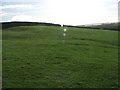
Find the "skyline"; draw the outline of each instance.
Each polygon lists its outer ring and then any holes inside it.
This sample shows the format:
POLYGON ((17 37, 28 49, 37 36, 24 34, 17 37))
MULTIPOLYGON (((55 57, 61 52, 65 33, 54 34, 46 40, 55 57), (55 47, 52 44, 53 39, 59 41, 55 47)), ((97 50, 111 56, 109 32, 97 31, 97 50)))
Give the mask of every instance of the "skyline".
POLYGON ((103 23, 114 22, 118 22, 118 4, 119 0, 83 0, 85 1, 81 0, 39 0, 39 3, 38 0, 28 0, 24 1, 18 0, 3 0, 0 6, 0 22, 20 21, 24 21, 39 22, 44 22, 61 24, 78 25, 90 24, 97 23, 103 23))

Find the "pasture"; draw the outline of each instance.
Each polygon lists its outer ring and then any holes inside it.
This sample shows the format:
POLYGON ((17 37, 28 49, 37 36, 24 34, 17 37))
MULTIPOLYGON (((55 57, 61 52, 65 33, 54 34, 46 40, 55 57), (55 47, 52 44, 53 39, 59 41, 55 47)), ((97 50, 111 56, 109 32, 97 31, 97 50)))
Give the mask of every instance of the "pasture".
POLYGON ((18 27, 14 27, 6 29, 3 29, 2 34, 2 46, 3 44, 2 51, 2 59, 3 81, 3 88, 117 88, 118 86, 118 32, 120 31, 102 30, 93 29, 77 28, 67 28, 66 37, 64 43, 63 42, 63 29, 62 27, 46 26, 20 26, 18 27))

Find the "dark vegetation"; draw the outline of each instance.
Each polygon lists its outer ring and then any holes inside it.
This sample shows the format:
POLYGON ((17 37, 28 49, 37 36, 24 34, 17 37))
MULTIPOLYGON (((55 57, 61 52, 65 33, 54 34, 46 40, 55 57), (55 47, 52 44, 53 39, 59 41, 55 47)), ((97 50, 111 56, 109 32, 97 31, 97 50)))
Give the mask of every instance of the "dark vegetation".
MULTIPOLYGON (((98 29, 105 30, 115 30, 119 31, 120 29, 119 25, 120 27, 120 23, 104 23, 100 25, 92 25, 88 26, 84 25, 78 26, 68 25, 64 25, 64 27, 68 27, 81 28, 92 29, 96 29, 100 30, 98 29)), ((3 24, 2 22, 2 27, 3 29, 12 27, 21 26, 62 26, 59 24, 50 23, 40 22, 4 22, 3 24)))
POLYGON ((64 25, 64 27, 70 27, 77 28, 81 28, 92 29, 96 29, 100 30, 98 29, 103 30, 116 30, 116 31, 120 30, 120 23, 105 23, 98 25, 93 25, 95 24, 87 26, 85 25, 76 26, 70 25, 64 25))
POLYGON ((104 24, 96 25, 86 26, 82 26, 86 28, 96 29, 109 30, 119 30, 119 26, 120 24, 118 23, 102 23, 104 24))
POLYGON ((4 22, 3 24, 2 22, 2 27, 3 29, 12 27, 21 26, 61 26, 58 24, 49 23, 41 22, 42 23, 36 22, 4 22))

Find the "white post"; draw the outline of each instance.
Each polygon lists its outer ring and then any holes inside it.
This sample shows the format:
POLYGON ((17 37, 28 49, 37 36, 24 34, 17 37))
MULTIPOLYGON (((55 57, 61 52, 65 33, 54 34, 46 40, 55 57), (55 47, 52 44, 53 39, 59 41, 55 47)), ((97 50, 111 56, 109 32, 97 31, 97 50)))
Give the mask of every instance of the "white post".
POLYGON ((64 27, 63 38, 63 43, 65 43, 66 35, 66 33, 67 29, 65 28, 64 27))

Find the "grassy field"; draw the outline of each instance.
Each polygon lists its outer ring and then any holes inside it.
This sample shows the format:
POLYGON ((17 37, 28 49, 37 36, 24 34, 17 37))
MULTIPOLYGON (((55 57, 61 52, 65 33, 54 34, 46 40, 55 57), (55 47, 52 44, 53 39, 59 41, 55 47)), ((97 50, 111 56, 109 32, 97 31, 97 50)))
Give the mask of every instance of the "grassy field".
POLYGON ((3 88, 114 88, 118 87, 118 31, 102 30, 93 29, 67 28, 67 35, 65 39, 65 42, 63 44, 63 38, 62 34, 63 32, 63 28, 59 27, 47 26, 20 26, 22 27, 17 27, 6 29, 3 30, 3 50, 2 54, 3 60, 2 65, 3 63, 3 88))
POLYGON ((0 29, 0 89, 2 89, 2 29, 0 29))

